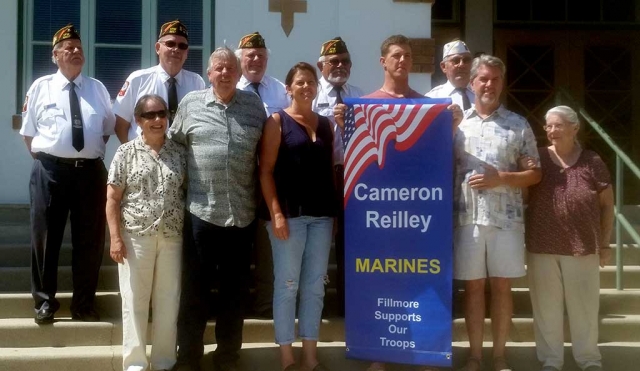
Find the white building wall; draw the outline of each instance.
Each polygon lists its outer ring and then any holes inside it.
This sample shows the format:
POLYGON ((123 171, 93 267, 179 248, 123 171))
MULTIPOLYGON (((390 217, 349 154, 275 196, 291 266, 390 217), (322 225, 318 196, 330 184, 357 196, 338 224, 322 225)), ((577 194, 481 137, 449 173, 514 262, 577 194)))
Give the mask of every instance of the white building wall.
MULTIPOLYGON (((215 46, 222 46, 225 41, 228 47, 235 48, 242 36, 258 30, 265 38, 267 46, 271 51, 267 73, 283 81, 288 71, 296 62, 305 61, 315 66, 322 43, 336 36, 342 36, 348 47, 353 61, 350 82, 362 88, 366 94, 379 88, 383 81, 383 71, 379 63, 380 45, 384 39, 393 34, 403 34, 408 37, 431 38, 431 3, 400 3, 387 0, 307 0, 307 13, 295 13, 294 18, 294 26, 288 38, 281 27, 280 14, 268 12, 268 1, 235 0, 233 1, 216 1, 215 46)), ((412 74, 410 81, 412 88, 420 92, 430 91, 430 74, 412 74)))
POLYGON ((18 36, 16 31, 18 24, 18 0, 5 0, 0 15, 0 23, 5 31, 0 34, 0 45, 4 46, 5 52, 0 53, 0 66, 2 66, 2 73, 0 73, 0 85, 4 93, 0 102, 0 203, 29 203, 28 185, 29 181, 29 175, 32 164, 31 158, 22 139, 17 130, 12 130, 12 115, 16 113, 16 98, 17 48, 18 36))
MULTIPOLYGON (((217 0, 215 11, 215 46, 221 46, 226 40, 226 45, 235 49, 240 37, 257 30, 265 37, 267 45, 271 52, 268 73, 283 81, 290 67, 301 60, 315 65, 323 42, 336 36, 341 36, 347 44, 353 60, 353 66, 350 82, 362 88, 366 94, 382 86, 383 72, 379 62, 381 42, 390 35, 400 33, 408 37, 431 38, 431 3, 399 3, 389 0, 307 0, 307 13, 295 13, 294 26, 288 38, 282 29, 280 13, 268 13, 268 0, 217 0)), ((11 116, 16 113, 16 75, 17 59, 17 34, 13 32, 0 33, 0 43, 9 53, 0 53, 0 65, 4 66, 0 77, 0 85, 6 93, 0 103, 0 113, 3 119, 0 128, 0 204, 29 204, 28 186, 32 160, 17 130, 12 129, 11 116)), ((16 30, 18 17, 17 6, 19 0, 6 0, 0 18, 5 30, 16 30)), ((412 74, 410 80, 412 88, 420 92, 430 91, 430 74, 412 74)), ((105 163, 107 168, 119 143, 114 135, 108 143, 105 163)))

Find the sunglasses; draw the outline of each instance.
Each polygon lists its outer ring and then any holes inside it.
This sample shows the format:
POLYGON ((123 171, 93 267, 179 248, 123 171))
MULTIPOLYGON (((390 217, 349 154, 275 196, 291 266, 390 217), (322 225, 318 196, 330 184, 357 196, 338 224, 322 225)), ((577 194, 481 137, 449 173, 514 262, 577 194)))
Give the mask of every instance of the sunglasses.
POLYGON ((344 66, 350 65, 352 63, 351 62, 350 58, 341 58, 343 59, 336 58, 332 58, 324 62, 328 64, 329 64, 333 67, 337 67, 341 64, 344 66))
POLYGON ((190 46, 186 43, 178 43, 174 41, 170 40, 168 41, 161 41, 160 43, 164 44, 166 47, 172 49, 177 47, 178 49, 183 50, 187 50, 189 47, 190 46))
POLYGON ((167 112, 166 110, 163 110, 159 111, 152 111, 144 112, 140 114, 140 117, 146 119, 151 120, 159 118, 166 118, 167 116, 167 112))

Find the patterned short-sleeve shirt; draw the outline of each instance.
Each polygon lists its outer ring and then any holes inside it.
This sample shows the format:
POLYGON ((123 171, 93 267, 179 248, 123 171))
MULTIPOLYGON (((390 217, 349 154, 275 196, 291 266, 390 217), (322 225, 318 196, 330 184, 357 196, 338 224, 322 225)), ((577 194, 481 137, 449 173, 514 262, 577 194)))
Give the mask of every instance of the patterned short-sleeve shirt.
POLYGON ((469 185, 469 177, 485 171, 483 165, 488 164, 503 172, 518 172, 518 159, 523 156, 530 156, 539 165, 539 158, 535 137, 526 119, 500 106, 493 114, 484 119, 480 117, 474 107, 466 112, 463 120, 459 126, 454 139, 455 166, 454 212, 456 216, 455 226, 474 224, 497 227, 504 229, 523 229, 523 205, 521 188, 501 186, 486 190, 474 190, 469 185))
POLYGON ((144 143, 141 135, 133 140, 120 146, 116 152, 110 167, 107 183, 115 186, 124 190, 121 203, 121 219, 123 229, 128 233, 139 236, 152 236, 161 231, 164 237, 182 236, 185 202, 185 189, 186 159, 185 148, 179 144, 167 139, 159 152, 155 155, 149 146, 144 143))

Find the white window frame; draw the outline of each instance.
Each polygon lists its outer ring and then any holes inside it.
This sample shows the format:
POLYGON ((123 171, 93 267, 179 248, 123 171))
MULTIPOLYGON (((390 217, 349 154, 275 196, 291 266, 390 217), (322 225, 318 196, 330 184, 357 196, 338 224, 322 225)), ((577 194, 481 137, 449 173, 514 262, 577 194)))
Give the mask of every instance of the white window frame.
MULTIPOLYGON (((141 44, 108 44, 95 42, 97 0, 80 0, 80 30, 85 57, 85 64, 83 68, 83 74, 93 77, 95 73, 95 52, 97 47, 104 48, 116 48, 141 49, 141 55, 140 68, 148 68, 158 63, 155 47, 158 31, 157 19, 158 13, 157 0, 142 0, 141 8, 142 14, 141 44)), ((23 16, 23 46, 24 56, 23 61, 22 96, 24 96, 30 85, 38 76, 32 76, 33 58, 33 45, 51 45, 49 41, 33 41, 34 17, 34 0, 23 0, 25 5, 23 16)), ((202 0, 203 7, 202 18, 202 46, 190 45, 190 50, 202 50, 202 75, 206 80, 206 70, 209 56, 212 50, 212 29, 213 25, 212 12, 216 1, 202 0)))

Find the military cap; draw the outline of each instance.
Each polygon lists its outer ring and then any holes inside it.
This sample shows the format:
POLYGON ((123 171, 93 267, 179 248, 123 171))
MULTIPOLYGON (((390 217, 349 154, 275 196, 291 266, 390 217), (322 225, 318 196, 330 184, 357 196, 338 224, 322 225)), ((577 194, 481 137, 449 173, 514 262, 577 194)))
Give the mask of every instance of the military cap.
POLYGON ((460 54, 469 53, 470 55, 470 51, 467 46, 463 41, 459 40, 455 40, 453 41, 448 43, 444 45, 443 50, 443 60, 447 58, 448 56, 456 54, 460 54))
POLYGON ((188 32, 186 26, 179 20, 174 20, 165 23, 161 26, 159 35, 159 39, 167 35, 176 35, 185 37, 188 41, 188 32))
POLYGON ((257 31, 250 34, 243 36, 239 42, 238 49, 249 48, 266 48, 265 39, 257 31))
POLYGON ((54 46, 60 42, 70 39, 76 39, 80 40, 80 35, 78 31, 72 24, 68 24, 60 29, 54 34, 52 42, 52 46, 54 46))
POLYGON ((336 37, 323 43, 322 45, 320 54, 321 56, 338 54, 349 53, 345 42, 340 37, 336 37))

